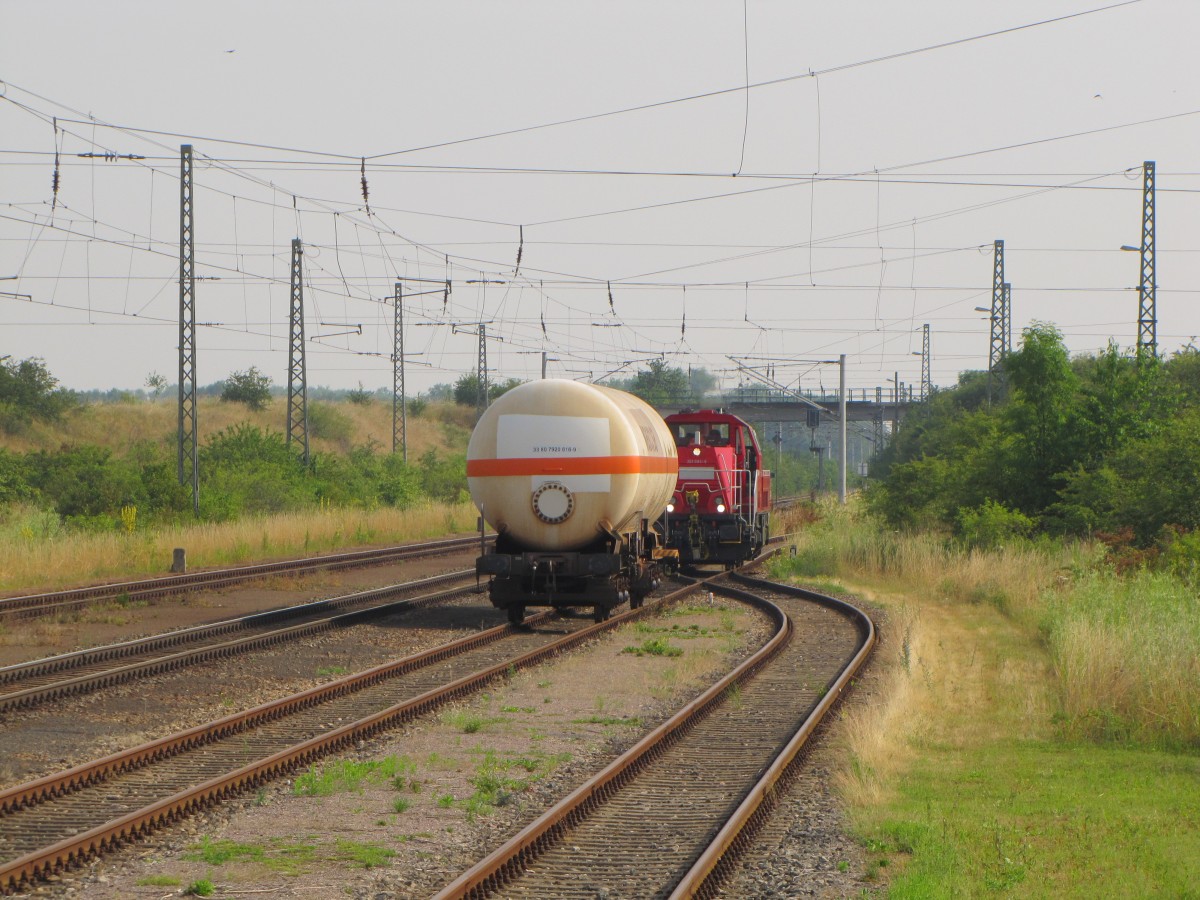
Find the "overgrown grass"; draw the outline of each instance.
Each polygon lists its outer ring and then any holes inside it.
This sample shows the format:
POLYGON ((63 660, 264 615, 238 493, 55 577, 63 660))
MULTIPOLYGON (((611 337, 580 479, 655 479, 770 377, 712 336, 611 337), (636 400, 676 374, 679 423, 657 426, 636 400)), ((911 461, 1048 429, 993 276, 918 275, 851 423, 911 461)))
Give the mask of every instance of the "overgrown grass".
POLYGON ((991 603, 1007 613, 1019 614, 1038 610, 1044 588, 1059 576, 1086 571, 1099 558, 1100 550, 1086 545, 1019 542, 990 551, 967 550, 950 538, 930 533, 910 533, 891 530, 877 520, 860 514, 855 507, 824 506, 824 518, 793 541, 797 554, 782 553, 768 565, 775 577, 796 577, 809 581, 831 577, 879 579, 927 592, 932 589, 954 600, 991 603))
POLYGON ((85 581, 163 574, 170 566, 174 547, 185 548, 189 569, 228 565, 267 558, 306 555, 336 551, 350 545, 399 543, 472 530, 477 513, 472 503, 449 504, 430 501, 427 505, 402 510, 389 507, 372 510, 328 509, 247 518, 235 522, 202 524, 131 533, 71 533, 48 524, 47 514, 32 508, 8 510, 0 529, 0 591, 24 591, 65 587, 85 581))
POLYGON ((520 755, 501 754, 489 749, 484 751, 484 755, 470 781, 475 791, 461 803, 469 819, 492 812, 495 808, 512 802, 515 796, 529 789, 532 784, 540 780, 570 758, 569 754, 550 755, 535 753, 520 755))
POLYGON ((678 657, 683 655, 683 649, 670 644, 666 638, 654 638, 644 641, 640 646, 627 646, 620 652, 640 656, 678 657))
MULTIPOLYGON (((381 845, 338 839, 331 845, 323 845, 310 841, 290 841, 277 838, 263 844, 242 843, 225 840, 215 840, 205 837, 182 856, 185 860, 201 862, 214 866, 223 866, 230 863, 257 865, 277 874, 292 876, 302 875, 308 865, 323 859, 348 863, 357 867, 370 868, 382 865, 396 855, 394 851, 381 845)), ((167 882, 158 882, 166 887, 167 882)))
POLYGON ((392 756, 379 760, 358 761, 352 760, 338 760, 319 769, 314 766, 294 780, 293 792, 298 796, 324 796, 346 792, 360 792, 365 784, 378 784, 390 781, 397 790, 412 783, 412 776, 416 769, 415 763, 405 757, 392 756))
POLYGON ((331 858, 351 863, 356 866, 369 869, 383 865, 396 855, 396 851, 378 844, 358 842, 344 839, 337 839, 331 858))
POLYGON ((1104 740, 1133 741, 1179 749, 1200 750, 1200 607, 1194 591, 1178 580, 1162 575, 1142 573, 1126 578, 1095 574, 1081 580, 1068 592, 1047 591, 1041 628, 1051 649, 1061 689, 1063 726, 1070 736, 1104 740))
POLYGON ((1162 577, 1140 576, 1126 582, 1097 569, 1091 548, 1018 545, 990 553, 968 552, 934 536, 895 534, 838 512, 800 539, 796 559, 776 564, 778 573, 794 570, 841 578, 886 607, 887 654, 875 662, 880 684, 871 703, 846 712, 839 730, 851 763, 838 780, 868 852, 867 878, 890 878, 889 897, 1018 896, 1193 896, 1200 879, 1200 796, 1194 789, 1200 766, 1196 731, 1200 626, 1194 596, 1162 577))

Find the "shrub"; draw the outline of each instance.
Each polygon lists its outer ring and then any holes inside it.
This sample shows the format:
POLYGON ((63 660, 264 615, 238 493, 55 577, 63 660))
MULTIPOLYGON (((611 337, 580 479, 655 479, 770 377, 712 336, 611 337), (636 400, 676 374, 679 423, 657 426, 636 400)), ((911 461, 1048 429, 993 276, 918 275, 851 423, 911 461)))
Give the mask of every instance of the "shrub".
POLYGON ((356 389, 350 390, 347 394, 347 399, 352 403, 358 405, 368 405, 373 401, 373 396, 372 392, 366 390, 360 380, 356 389))
POLYGON ((454 454, 443 458, 436 450, 431 448, 420 458, 420 476, 422 488, 427 495, 434 499, 458 503, 467 487, 465 472, 465 455, 454 454))
POLYGON ((973 549, 996 549, 1013 540, 1026 537, 1034 527, 1034 521, 1018 511, 1009 509, 1001 503, 989 500, 976 509, 960 509, 958 513, 958 526, 960 536, 966 545, 973 549))
POLYGON ((221 400, 227 402, 239 402, 256 411, 264 409, 268 406, 271 398, 270 390, 271 378, 260 373, 253 365, 246 372, 234 371, 225 382, 220 396, 221 400))
POLYGON ((310 402, 307 407, 307 413, 310 436, 348 444, 353 436, 354 428, 352 419, 332 404, 310 402))

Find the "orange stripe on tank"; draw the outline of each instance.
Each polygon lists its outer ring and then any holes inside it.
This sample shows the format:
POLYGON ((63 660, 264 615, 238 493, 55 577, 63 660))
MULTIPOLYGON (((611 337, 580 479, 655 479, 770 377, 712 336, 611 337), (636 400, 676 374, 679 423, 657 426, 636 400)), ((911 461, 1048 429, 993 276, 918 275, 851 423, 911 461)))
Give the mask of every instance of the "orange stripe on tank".
POLYGON ((599 457, 527 458, 477 459, 467 461, 466 472, 469 477, 570 475, 677 474, 679 461, 674 457, 634 456, 606 456, 599 457))

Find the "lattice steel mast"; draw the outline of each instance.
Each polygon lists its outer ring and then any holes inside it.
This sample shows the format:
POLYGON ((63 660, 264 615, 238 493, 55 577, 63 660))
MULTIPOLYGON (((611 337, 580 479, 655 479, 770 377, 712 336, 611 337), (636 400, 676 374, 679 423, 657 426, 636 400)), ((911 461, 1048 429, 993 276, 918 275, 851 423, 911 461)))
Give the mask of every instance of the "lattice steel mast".
POLYGON ((190 478, 194 514, 199 514, 199 489, 196 393, 195 298, 195 284, 193 246, 193 146, 181 145, 180 241, 179 294, 180 299, 179 318, 178 423, 178 480, 182 486, 190 478))
POLYGON ((1155 244, 1155 161, 1145 161, 1143 167, 1142 229, 1140 251, 1139 308, 1137 350, 1137 359, 1154 358, 1157 354, 1156 329, 1156 279, 1155 244))
POLYGON ((406 423, 407 411, 405 384, 403 318, 403 292, 401 283, 396 281, 395 292, 393 366, 393 438, 392 453, 400 452, 405 463, 407 462, 406 423))
POLYGON ((303 309, 302 270, 303 247, 299 237, 292 240, 291 271, 290 338, 286 444, 291 445, 293 439, 300 443, 302 461, 307 466, 310 458, 306 400, 307 394, 303 309))
POLYGON ((990 313, 990 334, 988 376, 988 401, 991 402, 993 390, 993 379, 1003 358, 1005 347, 1003 320, 1004 290, 1004 240, 996 239, 994 245, 993 282, 992 301, 990 313))
POLYGON ((930 331, 930 324, 924 323, 922 331, 921 372, 921 381, 920 396, 923 401, 928 399, 931 391, 931 371, 930 354, 931 350, 930 331))
POLYGON ((489 391, 486 341, 486 325, 480 321, 478 328, 478 352, 477 375, 478 386, 477 401, 477 414, 481 415, 488 405, 488 397, 489 391))

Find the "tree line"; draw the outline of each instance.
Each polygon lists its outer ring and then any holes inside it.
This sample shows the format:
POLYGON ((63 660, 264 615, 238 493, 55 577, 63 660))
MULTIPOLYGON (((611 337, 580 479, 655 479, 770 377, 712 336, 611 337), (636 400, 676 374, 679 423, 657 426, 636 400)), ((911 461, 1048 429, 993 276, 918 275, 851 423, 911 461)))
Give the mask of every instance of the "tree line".
POLYGON ((1191 345, 1166 359, 1123 352, 1112 342, 1103 352, 1070 358, 1057 327, 1037 322, 1024 331, 1020 348, 1006 357, 996 373, 965 372, 953 388, 935 392, 929 401, 911 412, 871 470, 876 482, 866 495, 870 507, 896 526, 950 529, 968 542, 992 544, 1017 536, 1098 536, 1138 558, 1200 553, 1200 389, 1200 351, 1191 345))

